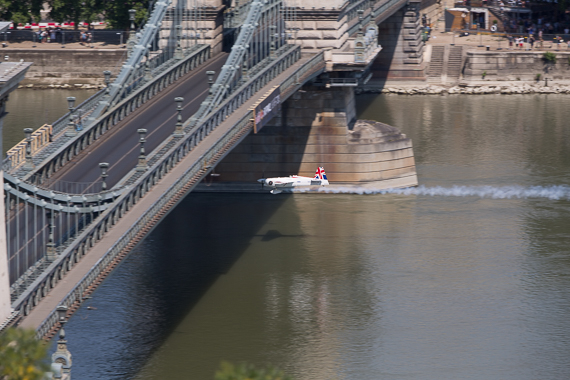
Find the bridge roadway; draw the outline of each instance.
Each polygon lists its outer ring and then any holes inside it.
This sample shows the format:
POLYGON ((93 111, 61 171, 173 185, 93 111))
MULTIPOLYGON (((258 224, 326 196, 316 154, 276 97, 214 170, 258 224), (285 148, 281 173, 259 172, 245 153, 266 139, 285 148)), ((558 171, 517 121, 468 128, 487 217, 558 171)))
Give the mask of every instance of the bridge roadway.
MULTIPOLYGON (((238 121, 248 114, 250 110, 262 95, 294 75, 310 60, 311 56, 305 56, 299 60, 268 83, 238 109, 234 112, 209 134, 154 186, 149 190, 141 200, 134 205, 132 209, 121 218, 73 268, 40 302, 20 323, 20 327, 38 329, 65 297, 73 291, 77 285, 104 255, 111 250, 118 240, 126 234, 132 227, 147 211, 150 206, 165 196, 166 192, 172 184, 177 183, 187 169, 196 164, 211 148, 222 137, 227 135, 231 131, 238 121)), ((159 218, 151 220, 147 225, 137 236, 131 246, 126 247, 123 251, 125 255, 150 232, 150 231, 174 206, 161 213, 159 218)), ((193 186, 177 195, 176 204, 191 190, 193 186)), ((241 137, 244 138, 253 128, 250 124, 241 137)), ((222 159, 223 155, 218 158, 218 162, 222 159)), ((233 146, 238 145, 238 141, 233 146)))
POLYGON ((101 172, 98 163, 109 162, 107 185, 109 189, 118 182, 131 170, 136 166, 140 150, 138 128, 147 128, 145 151, 149 153, 174 132, 177 114, 174 98, 180 96, 184 98, 182 116, 184 121, 191 117, 198 109, 203 100, 207 97, 209 89, 206 72, 212 70, 218 74, 227 57, 227 53, 220 53, 203 64, 190 72, 146 103, 139 109, 128 116, 96 142, 75 157, 69 162, 50 179, 50 183, 61 181, 70 182, 91 183, 99 180, 101 172))
MULTIPOLYGON (((140 150, 138 128, 147 128, 145 150, 148 154, 172 134, 175 128, 177 114, 174 98, 178 96, 184 97, 182 117, 185 121, 197 111, 201 103, 207 96, 209 87, 206 72, 212 70, 218 74, 227 57, 227 53, 220 53, 184 76, 128 116, 81 153, 75 157, 51 177, 47 187, 58 189, 57 182, 62 181, 69 183, 93 183, 100 179, 99 163, 106 162, 110 164, 108 172, 107 184, 109 189, 123 178, 137 164, 140 150)), ((8 237, 11 246, 19 246, 18 254, 23 251, 38 252, 42 250, 41 244, 49 232, 45 223, 40 226, 35 222, 32 211, 28 210, 27 219, 24 211, 9 218, 8 237), (33 235, 42 235, 44 239, 30 240, 33 235)), ((39 209, 36 213, 36 220, 46 220, 39 209)), ((16 260, 10 263, 12 272, 16 271, 16 260)), ((92 193, 86 185, 83 193, 92 193)), ((61 232, 56 229, 56 241, 61 232)), ((63 219, 63 225, 67 225, 67 219, 63 219)), ((75 224, 73 219, 71 225, 75 224)))

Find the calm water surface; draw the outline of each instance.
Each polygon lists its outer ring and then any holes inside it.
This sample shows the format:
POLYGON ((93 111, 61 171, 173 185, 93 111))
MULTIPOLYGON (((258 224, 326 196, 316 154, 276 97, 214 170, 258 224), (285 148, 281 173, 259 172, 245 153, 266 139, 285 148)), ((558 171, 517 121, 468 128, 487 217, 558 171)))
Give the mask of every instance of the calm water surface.
POLYGON ((97 91, 95 90, 74 90, 52 89, 39 90, 27 89, 17 89, 9 95, 9 100, 7 104, 7 110, 8 114, 4 120, 3 141, 2 148, 4 153, 24 138, 23 128, 30 128, 36 129, 44 124, 51 124, 68 112, 68 108, 67 97, 71 96, 76 97, 76 106, 77 106, 97 91))
POLYGON ((568 96, 359 96, 358 100, 360 118, 378 120, 396 126, 413 139, 420 187, 412 191, 367 195, 350 194, 234 195, 190 194, 95 292, 65 327, 72 355, 74 379, 211 379, 221 360, 274 364, 300 380, 341 379, 570 379, 570 231, 570 132, 568 96))

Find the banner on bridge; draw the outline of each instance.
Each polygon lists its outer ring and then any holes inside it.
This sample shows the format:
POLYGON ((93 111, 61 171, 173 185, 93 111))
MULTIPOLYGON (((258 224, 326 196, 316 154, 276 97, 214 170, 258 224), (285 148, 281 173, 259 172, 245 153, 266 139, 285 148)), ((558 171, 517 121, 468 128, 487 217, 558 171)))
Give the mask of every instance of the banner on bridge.
POLYGON ((275 86, 272 90, 268 91, 254 107, 252 110, 253 111, 254 129, 254 133, 256 133, 270 120, 275 116, 280 109, 281 100, 280 99, 280 86, 275 86))

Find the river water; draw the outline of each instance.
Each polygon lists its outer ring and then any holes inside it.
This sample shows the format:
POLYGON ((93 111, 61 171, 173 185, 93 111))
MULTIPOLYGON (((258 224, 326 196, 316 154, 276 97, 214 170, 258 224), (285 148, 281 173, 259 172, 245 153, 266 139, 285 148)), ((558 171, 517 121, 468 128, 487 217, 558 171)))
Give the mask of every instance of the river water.
POLYGON ((378 120, 398 127, 413 140, 420 186, 414 189, 372 194, 298 194, 264 195, 190 194, 106 280, 65 326, 73 361, 72 374, 75 379, 212 379, 221 361, 248 362, 261 366, 271 363, 299 380, 344 379, 570 379, 570 229, 570 110, 567 96, 551 95, 497 96, 379 96, 358 96, 359 118, 378 120))

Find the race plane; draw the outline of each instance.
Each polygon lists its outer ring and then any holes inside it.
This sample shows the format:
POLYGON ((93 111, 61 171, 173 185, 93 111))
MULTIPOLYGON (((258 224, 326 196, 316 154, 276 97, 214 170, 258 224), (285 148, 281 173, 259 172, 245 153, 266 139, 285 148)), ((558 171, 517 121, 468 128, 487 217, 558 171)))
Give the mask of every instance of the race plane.
POLYGON ((287 189, 292 189, 296 187, 309 186, 324 186, 329 185, 325 171, 323 167, 319 167, 316 171, 314 178, 296 175, 292 175, 288 177, 279 177, 258 179, 257 182, 270 187, 273 188, 270 192, 273 194, 278 194, 287 189))

